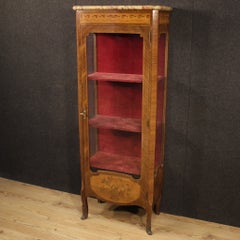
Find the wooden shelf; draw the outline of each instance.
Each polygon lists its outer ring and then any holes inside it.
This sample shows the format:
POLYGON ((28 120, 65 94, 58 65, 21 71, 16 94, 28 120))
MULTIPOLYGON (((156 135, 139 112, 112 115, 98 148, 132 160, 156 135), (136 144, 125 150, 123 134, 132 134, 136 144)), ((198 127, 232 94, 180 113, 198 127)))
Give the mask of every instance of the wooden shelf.
POLYGON ((96 72, 89 74, 88 77, 89 80, 106 81, 118 82, 135 83, 142 83, 143 76, 139 74, 130 74, 114 73, 96 72))
POLYGON ((124 131, 134 132, 138 133, 141 132, 141 120, 139 119, 128 118, 118 117, 109 116, 101 115, 96 115, 95 117, 90 119, 89 122, 89 123, 92 127, 99 128, 110 129, 124 131))
POLYGON ((90 158, 90 165, 92 168, 96 168, 102 170, 107 170, 125 173, 129 174, 140 175, 140 163, 141 159, 138 157, 126 156, 115 154, 103 152, 97 152, 95 155, 90 158))

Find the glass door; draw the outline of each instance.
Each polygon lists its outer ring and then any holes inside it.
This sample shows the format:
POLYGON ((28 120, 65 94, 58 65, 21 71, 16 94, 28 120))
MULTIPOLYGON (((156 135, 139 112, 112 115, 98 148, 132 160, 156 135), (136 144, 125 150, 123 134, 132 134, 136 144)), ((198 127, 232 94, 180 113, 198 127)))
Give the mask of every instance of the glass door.
POLYGON ((88 68, 88 91, 89 103, 88 110, 89 118, 90 160, 90 169, 93 171, 105 170, 119 172, 129 174, 136 178, 140 178, 141 160, 142 128, 141 124, 142 112, 142 85, 143 77, 142 73, 143 65, 143 38, 138 34, 97 33, 88 35, 87 46, 87 50, 88 66, 93 66, 88 68))

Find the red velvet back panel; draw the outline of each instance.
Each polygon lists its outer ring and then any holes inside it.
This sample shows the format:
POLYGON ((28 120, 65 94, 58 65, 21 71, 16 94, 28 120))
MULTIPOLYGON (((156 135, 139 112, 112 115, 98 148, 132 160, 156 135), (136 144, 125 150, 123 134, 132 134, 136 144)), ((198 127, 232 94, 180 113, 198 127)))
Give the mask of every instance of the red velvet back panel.
POLYGON ((98 82, 98 113, 104 115, 116 116, 130 118, 141 118, 142 100, 142 84, 136 83, 124 83, 102 82, 98 82))
POLYGON ((117 73, 142 74, 143 44, 143 39, 139 35, 131 34, 97 34, 96 42, 97 46, 97 71, 102 72, 117 73))
POLYGON ((100 129, 99 132, 99 150, 105 152, 122 155, 125 156, 140 157, 141 141, 141 134, 139 133, 133 133, 129 132, 112 130, 104 129, 100 129))

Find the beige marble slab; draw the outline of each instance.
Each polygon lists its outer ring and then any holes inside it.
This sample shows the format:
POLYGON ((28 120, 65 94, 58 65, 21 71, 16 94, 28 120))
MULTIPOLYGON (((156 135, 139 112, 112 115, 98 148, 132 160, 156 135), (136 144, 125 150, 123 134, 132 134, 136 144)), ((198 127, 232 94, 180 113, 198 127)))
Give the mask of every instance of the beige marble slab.
POLYGON ((167 6, 153 5, 99 5, 83 6, 77 5, 73 7, 73 10, 155 10, 168 11, 172 11, 172 8, 167 6))

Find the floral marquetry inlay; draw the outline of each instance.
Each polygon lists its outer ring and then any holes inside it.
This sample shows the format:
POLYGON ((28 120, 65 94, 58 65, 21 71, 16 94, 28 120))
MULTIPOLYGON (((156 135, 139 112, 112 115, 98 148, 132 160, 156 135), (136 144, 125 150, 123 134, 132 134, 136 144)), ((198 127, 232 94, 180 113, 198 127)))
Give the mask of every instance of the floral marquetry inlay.
POLYGON ((121 23, 130 24, 128 23, 137 24, 150 24, 151 17, 151 13, 144 13, 138 12, 140 13, 122 12, 111 12, 107 11, 109 12, 82 12, 80 16, 80 23, 84 24, 85 23, 109 23, 113 24, 121 22, 121 23))
POLYGON ((100 196, 105 200, 114 202, 125 203, 130 203, 138 199, 140 195, 140 185, 130 179, 122 177, 106 174, 98 174, 100 175, 93 176, 91 177, 90 182, 92 189, 96 194, 100 196))

